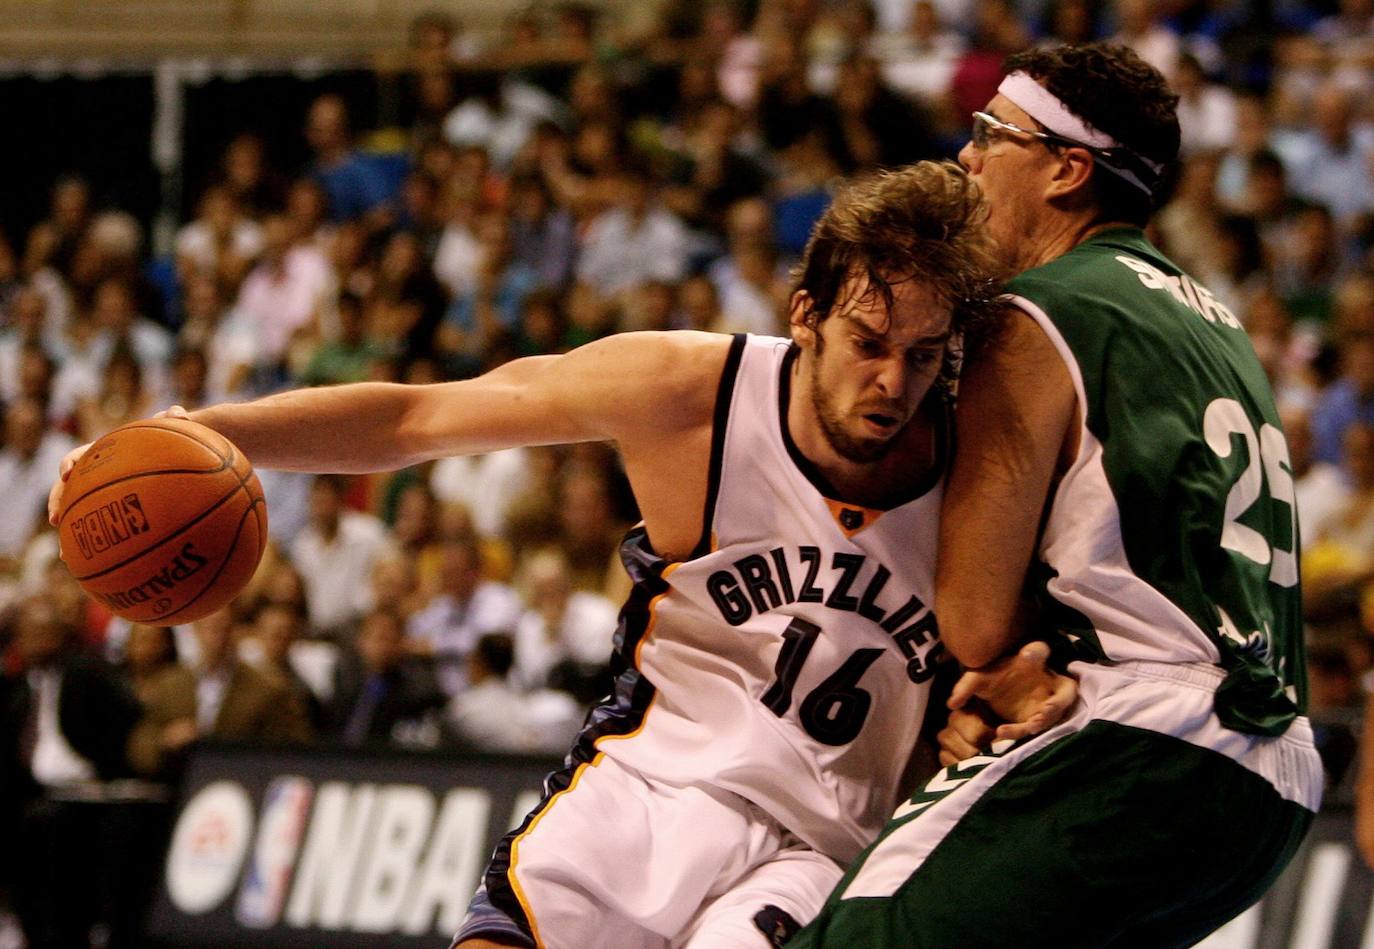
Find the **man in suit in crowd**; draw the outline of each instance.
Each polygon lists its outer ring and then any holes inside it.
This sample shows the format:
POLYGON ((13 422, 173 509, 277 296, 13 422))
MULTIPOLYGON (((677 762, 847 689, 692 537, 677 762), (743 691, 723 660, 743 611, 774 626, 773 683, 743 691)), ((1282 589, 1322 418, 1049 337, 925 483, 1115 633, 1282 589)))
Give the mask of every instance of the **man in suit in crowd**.
POLYGON ((198 621, 193 626, 200 654, 195 670, 180 665, 164 671, 150 686, 144 714, 128 741, 129 759, 136 772, 149 777, 172 778, 183 763, 187 747, 198 738, 251 741, 267 744, 305 742, 312 736, 302 701, 286 685, 238 660, 232 617, 227 607, 198 621))
POLYGON ((424 658, 406 655, 403 622, 397 614, 380 608, 367 615, 358 636, 355 654, 344 654, 336 670, 336 684, 329 711, 335 737, 350 746, 392 741, 397 724, 420 722, 429 711, 442 708, 445 698, 434 675, 431 663, 424 658))
POLYGON ((112 800, 107 782, 130 775, 124 744, 139 715, 138 700, 110 666, 79 651, 72 630, 63 624, 53 603, 39 596, 22 603, 13 622, 14 646, 20 670, 0 680, 0 841, 0 864, 12 884, 16 909, 31 949, 89 945, 89 929, 98 919, 107 918, 112 946, 134 937, 138 900, 129 901, 121 881, 131 877, 121 860, 137 863, 144 852, 129 853, 137 818, 112 800))

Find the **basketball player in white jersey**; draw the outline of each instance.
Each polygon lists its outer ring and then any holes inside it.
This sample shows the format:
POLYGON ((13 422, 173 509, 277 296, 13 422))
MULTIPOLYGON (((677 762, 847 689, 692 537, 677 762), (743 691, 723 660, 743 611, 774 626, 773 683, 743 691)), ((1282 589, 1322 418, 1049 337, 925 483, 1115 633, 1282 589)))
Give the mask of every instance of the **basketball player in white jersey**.
MULTIPOLYGON (((644 519, 622 544, 622 559, 635 585, 616 632, 615 693, 592 713, 562 772, 549 776, 544 800, 499 846, 456 942, 461 947, 758 947, 778 944, 816 913, 850 861, 873 839, 899 798, 901 777, 924 717, 930 680, 943 654, 931 605, 938 510, 949 452, 947 375, 951 340, 988 312, 998 266, 982 231, 979 192, 955 166, 924 163, 850 187, 838 196, 809 243, 789 312, 792 340, 682 332, 618 334, 563 355, 516 360, 476 380, 428 386, 365 384, 284 393, 249 404, 214 406, 188 416, 230 437, 259 466, 303 471, 378 472, 453 454, 592 440, 616 441, 644 519)), ((1012 721, 1036 715, 1057 681, 1032 663, 1012 664, 1026 701, 998 711, 1012 721)))

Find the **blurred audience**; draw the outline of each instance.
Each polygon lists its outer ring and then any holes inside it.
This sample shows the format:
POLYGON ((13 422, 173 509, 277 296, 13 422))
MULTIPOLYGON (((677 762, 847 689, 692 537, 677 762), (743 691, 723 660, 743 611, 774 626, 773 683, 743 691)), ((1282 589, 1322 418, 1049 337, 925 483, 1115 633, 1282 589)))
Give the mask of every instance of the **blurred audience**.
POLYGON ((594 670, 606 666, 611 653, 611 639, 617 623, 618 606, 600 594, 574 589, 571 568, 565 554, 556 547, 537 551, 527 558, 522 571, 522 586, 528 608, 515 626, 513 638, 514 650, 513 679, 528 690, 549 685, 551 672, 559 665, 567 663, 594 670))
POLYGON ((486 633, 512 629, 518 620, 522 609, 518 595, 506 584, 484 578, 480 549, 474 540, 447 540, 441 545, 434 588, 421 607, 407 620, 407 632, 417 653, 432 658, 437 667, 439 682, 448 696, 456 695, 468 685, 464 665, 477 640, 486 633))
MULTIPOLYGON (((307 625, 304 604, 266 599, 259 607, 252 624, 251 649, 246 649, 247 643, 241 643, 238 650, 240 657, 250 654, 257 669, 269 678, 286 687, 294 703, 304 709, 312 731, 317 733, 323 731, 327 724, 323 703, 316 687, 311 685, 301 671, 303 667, 308 669, 308 659, 301 654, 310 644, 301 642, 307 625)), ((330 644, 317 644, 332 650, 330 644)))
POLYGON ((304 583, 311 627, 318 633, 343 640, 354 624, 373 607, 370 579, 377 562, 392 553, 393 546, 381 521, 376 517, 345 507, 346 481, 338 476, 322 475, 315 478, 310 491, 309 522, 296 538, 291 548, 291 560, 304 583))
POLYGON ((614 298, 655 279, 676 283, 685 276, 688 255, 687 232, 682 220, 657 202, 648 179, 642 171, 626 169, 619 177, 617 203, 590 221, 582 240, 576 276, 603 297, 614 298))
POLYGON ((128 684, 140 702, 147 702, 151 697, 154 684, 165 671, 178 665, 179 659, 176 637, 171 628, 135 623, 130 625, 124 645, 122 671, 128 684))
POLYGON ((170 779, 178 774, 189 746, 200 738, 275 743, 300 743, 310 740, 311 731, 303 703, 287 684, 240 661, 231 609, 225 608, 192 624, 199 653, 195 669, 180 665, 165 670, 149 684, 142 716, 128 740, 128 759, 133 769, 142 775, 170 779))
POLYGON ((341 96, 330 94, 321 96, 312 103, 306 122, 306 138, 314 154, 313 175, 324 189, 329 217, 336 222, 361 218, 375 226, 384 226, 391 212, 389 205, 392 195, 384 176, 366 157, 354 150, 348 106, 341 96))
POLYGON ((1344 463, 1350 478, 1349 489, 1341 503, 1333 509, 1303 549, 1304 600, 1309 612, 1324 613, 1338 605, 1333 600, 1357 597, 1361 587, 1374 578, 1374 426, 1355 422, 1344 431, 1344 463))
POLYGON ((468 688, 452 698, 447 711, 450 726, 457 740, 467 747, 490 751, 556 754, 564 751, 574 738, 581 723, 583 710, 569 694, 544 689, 524 690, 511 681, 514 653, 511 636, 504 633, 488 633, 478 640, 466 660, 468 688))
POLYGON ((347 651, 337 667, 333 693, 327 709, 330 735, 348 746, 379 743, 417 744, 427 718, 443 708, 446 698, 436 681, 431 663, 407 651, 403 617, 387 607, 372 612, 364 619, 353 649, 347 651))
POLYGON ((69 436, 48 426, 40 403, 30 399, 19 399, 9 405, 4 416, 4 443, 0 450, 0 485, 4 486, 7 503, 6 515, 0 519, 0 572, 12 571, 27 544, 46 522, 46 500, 58 462, 76 444, 69 436))
POLYGON ((1340 342, 1340 377, 1319 395, 1311 417, 1315 458, 1322 462, 1338 463, 1342 461, 1344 440, 1348 428, 1358 423, 1367 425, 1374 424, 1374 311, 1370 311, 1370 325, 1345 329, 1340 342))
POLYGON ((32 791, 128 775, 124 746, 139 715, 139 701, 113 668, 81 651, 74 628, 64 623, 54 603, 39 596, 21 603, 14 621, 14 651, 21 669, 3 680, 5 780, 0 781, 7 795, 29 786, 32 791))
POLYGON ((139 717, 139 701, 114 669, 82 652, 74 627, 65 622, 55 604, 40 596, 23 601, 11 623, 17 670, 0 677, 0 840, 0 882, 8 884, 28 946, 39 949, 90 945, 91 928, 102 922, 114 947, 135 946, 142 908, 154 878, 146 873, 149 848, 136 845, 140 825, 121 811, 105 789, 131 773, 125 745, 139 717))

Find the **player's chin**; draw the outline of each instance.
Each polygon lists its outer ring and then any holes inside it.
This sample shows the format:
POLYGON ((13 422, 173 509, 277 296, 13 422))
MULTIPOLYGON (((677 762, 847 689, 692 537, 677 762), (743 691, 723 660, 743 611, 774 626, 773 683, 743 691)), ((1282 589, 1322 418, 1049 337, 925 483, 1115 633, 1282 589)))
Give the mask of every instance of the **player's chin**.
POLYGON ((842 455, 852 462, 863 463, 870 463, 880 460, 887 455, 891 448, 894 436, 877 438, 871 437, 850 437, 844 445, 838 447, 842 455))

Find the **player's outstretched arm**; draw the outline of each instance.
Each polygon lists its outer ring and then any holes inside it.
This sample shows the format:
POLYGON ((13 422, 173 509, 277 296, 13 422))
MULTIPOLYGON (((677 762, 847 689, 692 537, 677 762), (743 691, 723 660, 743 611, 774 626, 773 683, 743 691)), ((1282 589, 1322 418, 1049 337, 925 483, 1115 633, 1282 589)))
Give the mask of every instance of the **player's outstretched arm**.
POLYGON ((692 381, 717 347, 723 360, 728 339, 704 334, 634 333, 609 337, 562 355, 518 359, 476 379, 423 386, 371 383, 291 391, 250 403, 219 405, 189 415, 233 440, 257 466, 291 470, 360 473, 395 469, 443 456, 486 452, 510 447, 631 438, 648 425, 671 426, 692 409, 677 398, 676 389, 692 381))
MULTIPOLYGON (((689 332, 618 334, 563 355, 518 359, 474 380, 421 386, 369 383, 293 390, 248 403, 215 405, 192 413, 188 417, 229 437, 257 467, 316 472, 359 473, 392 470, 443 456, 486 452, 510 447, 601 440, 632 441, 650 433, 655 439, 710 418, 715 390, 730 341, 728 336, 689 332)), ((69 454, 50 496, 50 515, 59 509, 62 482, 82 450, 69 454)))

